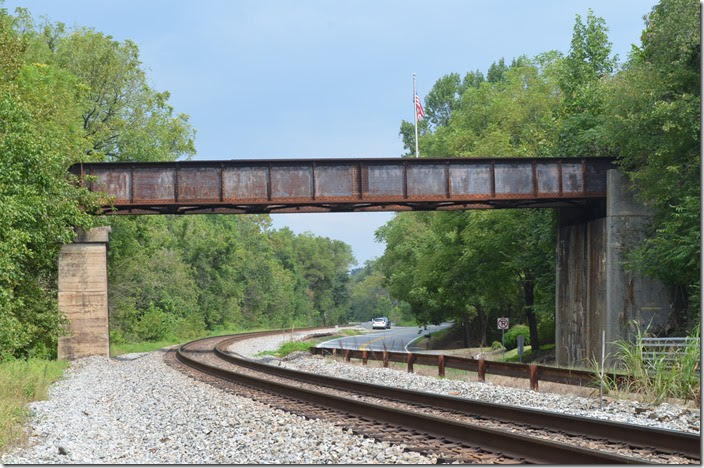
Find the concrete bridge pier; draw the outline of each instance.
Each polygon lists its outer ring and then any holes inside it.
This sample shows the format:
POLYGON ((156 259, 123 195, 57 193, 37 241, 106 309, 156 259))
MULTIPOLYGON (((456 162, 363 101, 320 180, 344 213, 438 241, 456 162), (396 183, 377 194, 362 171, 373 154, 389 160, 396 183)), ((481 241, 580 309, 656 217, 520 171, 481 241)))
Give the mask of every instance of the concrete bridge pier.
POLYGON ((85 232, 81 232, 74 243, 62 246, 58 261, 58 307, 68 320, 68 335, 58 338, 58 358, 71 360, 93 355, 109 356, 108 296, 107 267, 107 247, 111 227, 98 227, 85 232))
POLYGON ((603 329, 606 333, 606 354, 614 357, 616 349, 614 341, 632 337, 634 333, 630 324, 635 319, 642 329, 650 325, 650 332, 665 330, 671 314, 670 291, 662 282, 627 270, 624 265, 627 251, 641 242, 652 217, 647 208, 632 197, 626 177, 614 168, 607 172, 607 197, 605 202, 596 202, 585 208, 560 208, 557 241, 556 289, 556 360, 558 365, 588 365, 591 359, 600 359, 603 329))

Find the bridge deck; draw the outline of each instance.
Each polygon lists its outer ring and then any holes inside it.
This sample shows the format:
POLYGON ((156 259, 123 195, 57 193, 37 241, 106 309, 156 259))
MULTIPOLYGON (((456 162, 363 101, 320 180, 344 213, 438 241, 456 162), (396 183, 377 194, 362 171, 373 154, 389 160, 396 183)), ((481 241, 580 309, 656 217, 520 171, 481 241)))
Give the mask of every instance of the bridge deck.
POLYGON ((609 158, 482 158, 414 159, 388 158, 384 159, 304 159, 195 161, 151 163, 80 163, 69 168, 90 190, 104 192, 114 198, 112 205, 106 204, 102 210, 107 214, 267 213, 438 210, 573 206, 606 196, 606 171, 614 166, 609 158))

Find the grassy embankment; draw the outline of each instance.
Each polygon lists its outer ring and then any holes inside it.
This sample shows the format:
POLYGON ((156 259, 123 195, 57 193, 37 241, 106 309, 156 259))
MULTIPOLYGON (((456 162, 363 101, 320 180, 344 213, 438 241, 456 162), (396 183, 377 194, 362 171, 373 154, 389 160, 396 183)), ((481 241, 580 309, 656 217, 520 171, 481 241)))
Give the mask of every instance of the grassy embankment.
POLYGON ((0 453, 4 453, 24 440, 25 434, 22 427, 30 414, 26 406, 31 401, 46 399, 50 384, 60 378, 68 365, 68 361, 60 361, 37 359, 11 360, 0 363, 0 453))
POLYGON ((284 357, 293 352, 298 351, 309 351, 311 347, 315 346, 321 342, 343 337, 360 335, 366 333, 358 330, 346 329, 342 330, 339 330, 336 334, 328 336, 314 338, 303 341, 289 341, 284 343, 276 350, 269 350, 258 353, 257 356, 261 356, 270 355, 280 357, 284 357))

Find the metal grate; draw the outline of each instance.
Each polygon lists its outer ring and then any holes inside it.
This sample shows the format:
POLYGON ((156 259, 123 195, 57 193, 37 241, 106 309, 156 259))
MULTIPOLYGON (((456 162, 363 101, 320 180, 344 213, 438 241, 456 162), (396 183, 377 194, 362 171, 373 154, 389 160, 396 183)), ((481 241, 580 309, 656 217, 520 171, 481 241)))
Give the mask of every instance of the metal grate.
POLYGON ((693 344, 699 345, 699 338, 687 337, 667 337, 665 338, 642 338, 643 358, 647 361, 652 362, 656 362, 662 359, 669 361, 673 361, 677 359, 677 355, 686 351, 687 347, 693 344))

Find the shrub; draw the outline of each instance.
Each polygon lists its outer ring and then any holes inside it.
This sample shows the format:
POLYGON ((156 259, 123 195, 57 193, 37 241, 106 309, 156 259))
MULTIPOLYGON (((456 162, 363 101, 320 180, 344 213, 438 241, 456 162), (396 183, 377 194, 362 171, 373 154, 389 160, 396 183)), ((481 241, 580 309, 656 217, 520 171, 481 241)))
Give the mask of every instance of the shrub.
POLYGON ((201 317, 194 314, 184 318, 180 319, 174 324, 173 331, 177 338, 191 340, 205 335, 205 322, 201 317))
POLYGON ((503 346, 502 346, 501 342, 497 341, 493 341, 491 345, 491 349, 495 351, 498 350, 502 349, 503 346))
POLYGON ((505 333, 504 338, 504 345, 507 350, 513 349, 517 347, 517 335, 524 335, 524 345, 530 345, 530 335, 528 326, 520 324, 512 327, 505 333))
POLYGON ((126 342, 126 339, 124 333, 120 330, 112 330, 109 332, 110 338, 110 343, 113 344, 122 344, 126 342))
POLYGON ((146 341, 157 341, 162 339, 168 335, 171 329, 171 324, 166 313, 151 303, 149 307, 135 325, 133 331, 138 339, 146 341))

